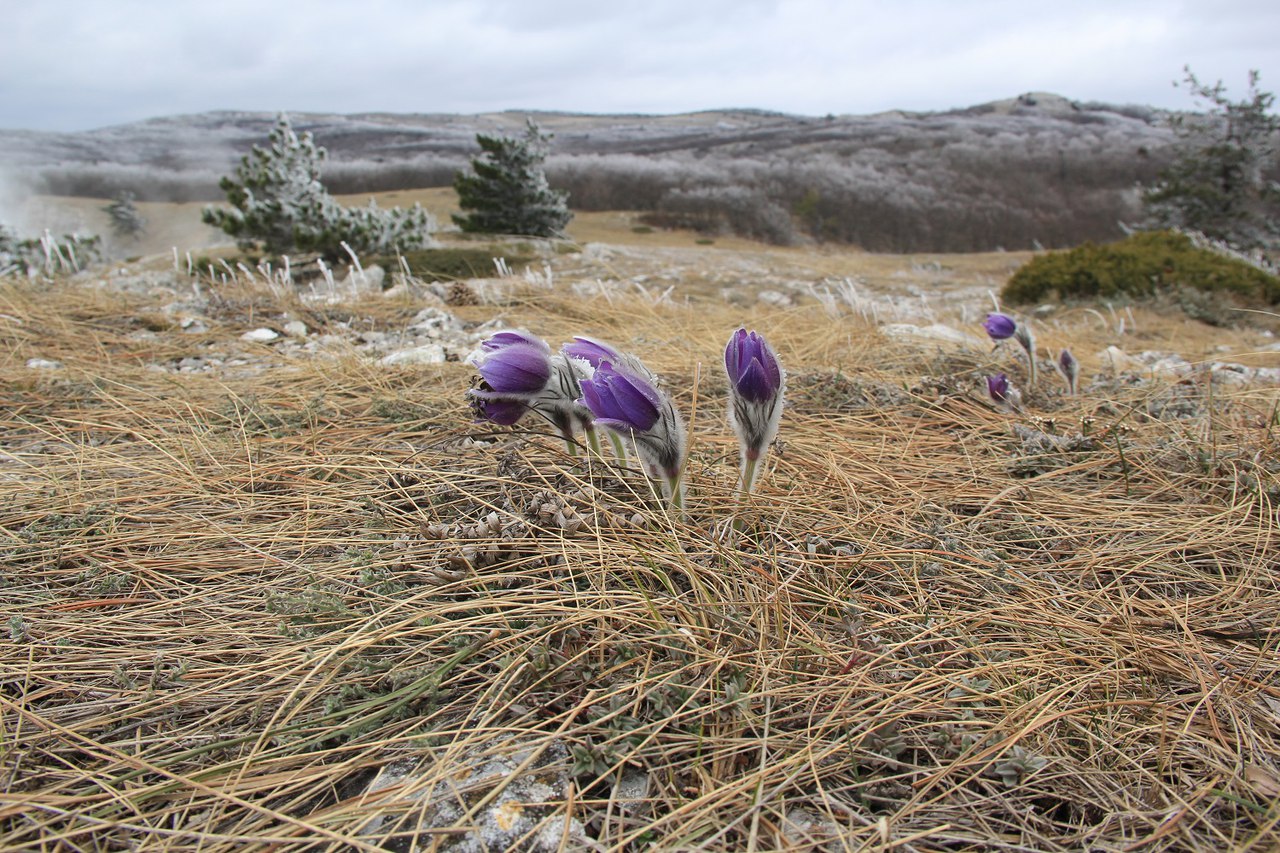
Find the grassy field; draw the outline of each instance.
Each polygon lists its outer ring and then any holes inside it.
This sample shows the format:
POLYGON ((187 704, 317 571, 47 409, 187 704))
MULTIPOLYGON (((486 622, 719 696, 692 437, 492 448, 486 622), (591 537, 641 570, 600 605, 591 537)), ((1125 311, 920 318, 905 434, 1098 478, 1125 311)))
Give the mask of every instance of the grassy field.
POLYGON ((486 850, 1273 850, 1280 846, 1280 576, 1277 571, 1276 387, 1118 371, 1094 354, 1110 345, 1275 366, 1262 330, 1215 330, 1174 315, 1135 307, 1122 333, 1103 307, 1062 309, 1037 322, 1043 358, 1069 344, 1084 364, 1080 397, 1048 372, 1017 413, 995 410, 973 392, 997 369, 1026 384, 1017 353, 889 337, 866 311, 829 311, 813 298, 772 305, 718 294, 742 263, 763 281, 859 275, 869 299, 923 286, 939 319, 977 333, 985 296, 1019 260, 1006 255, 918 258, 699 244, 689 235, 637 234, 623 217, 576 220, 581 240, 610 240, 613 270, 677 289, 621 287, 591 297, 573 286, 601 276, 576 252, 554 254, 555 284, 517 286, 496 303, 449 307, 470 331, 487 322, 525 326, 554 344, 585 332, 633 350, 663 377, 691 427, 687 517, 675 517, 652 502, 646 481, 607 458, 573 457, 537 423, 506 430, 474 424, 464 398, 473 370, 460 363, 389 369, 357 350, 354 335, 404 327, 427 299, 422 289, 316 304, 257 280, 201 285, 208 329, 189 334, 166 305, 192 289, 157 260, 127 272, 156 277, 152 291, 118 286, 116 273, 56 283, 0 283, 0 532, 7 635, 0 636, 0 848, 39 850, 486 850), (740 322, 766 334, 790 372, 781 434, 754 496, 735 497, 737 445, 725 423, 724 342, 740 322), (293 317, 334 342, 319 353, 241 341, 239 333, 293 317), (217 354, 208 370, 180 373, 174 365, 217 354))

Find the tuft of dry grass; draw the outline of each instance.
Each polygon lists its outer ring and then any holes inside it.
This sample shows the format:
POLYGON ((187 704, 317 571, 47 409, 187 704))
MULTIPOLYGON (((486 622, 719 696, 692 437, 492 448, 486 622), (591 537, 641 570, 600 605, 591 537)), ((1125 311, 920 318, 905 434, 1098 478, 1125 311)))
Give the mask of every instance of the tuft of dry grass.
MULTIPOLYGON (((212 342, 148 320, 156 306, 94 285, 6 283, 0 291, 3 421, 0 431, 0 574, 7 623, 0 647, 0 843, 9 849, 491 849, 1269 850, 1280 846, 1280 579, 1277 575, 1277 395, 1273 389, 1140 381, 1087 362, 1083 397, 1041 388, 1016 415, 991 410, 969 392, 1004 356, 892 342, 858 318, 832 319, 815 304, 777 310, 534 292, 509 305, 456 308, 470 324, 501 317, 557 341, 586 331, 635 350, 664 377, 692 425, 688 518, 672 518, 651 499, 646 481, 603 458, 578 463, 534 423, 509 432, 469 423, 463 364, 389 371, 352 352, 302 359, 247 348, 243 363, 189 376, 156 369, 212 342), (790 371, 790 406, 757 492, 743 505, 734 493, 737 448, 724 423, 723 341, 742 320, 766 333, 790 371), (27 369, 31 357, 59 360, 62 370, 27 369)), ((228 290, 219 302, 226 335, 282 308, 276 294, 228 290)), ((372 299, 348 310, 374 327, 404 322, 405 306, 372 299)), ((1088 316, 1042 334, 1042 345, 1094 340, 1088 316)))

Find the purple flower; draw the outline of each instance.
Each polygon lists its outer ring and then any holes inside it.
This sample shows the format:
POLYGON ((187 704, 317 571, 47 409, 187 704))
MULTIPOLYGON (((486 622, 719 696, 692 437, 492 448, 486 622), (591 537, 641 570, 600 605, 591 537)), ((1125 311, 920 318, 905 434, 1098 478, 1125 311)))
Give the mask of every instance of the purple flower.
POLYGON ((759 404, 776 398, 781 390, 783 382, 783 373, 775 353, 762 337, 754 331, 749 332, 740 327, 731 337, 725 351, 726 371, 735 394, 752 403, 759 404))
POLYGON ((1062 349, 1056 364, 1057 368, 1067 382, 1069 393, 1075 395, 1078 391, 1079 363, 1068 349, 1062 349))
POLYGON ((480 375, 477 386, 468 392, 477 418, 508 426, 519 421, 549 385, 553 371, 549 347, 539 338, 521 330, 505 330, 494 334, 480 344, 467 360, 476 367, 480 375))
POLYGON ((523 330, 505 330, 493 334, 481 343, 478 349, 468 356, 467 361, 478 369, 483 381, 481 390, 490 395, 530 395, 538 393, 546 386, 551 375, 550 348, 539 338, 523 330))
POLYGON ((475 363, 490 391, 504 395, 529 395, 538 393, 546 386, 551 376, 551 363, 547 352, 526 343, 514 343, 487 351, 475 363))
POLYGON ((1001 403, 1007 402, 1010 386, 1006 373, 1000 373, 992 376, 988 376, 986 380, 988 392, 990 397, 994 402, 1001 403))
POLYGON ((479 382, 468 393, 478 418, 502 425, 515 425, 526 412, 534 411, 557 426, 570 442, 575 425, 589 425, 589 413, 575 402, 580 392, 578 382, 583 372, 562 356, 552 355, 549 346, 539 338, 522 330, 504 330, 491 335, 467 359, 479 372, 479 382))
POLYGON ((583 403, 597 423, 633 441, 650 477, 661 480, 668 496, 676 506, 682 505, 682 488, 680 476, 684 461, 686 437, 684 424, 670 399, 645 377, 605 360, 600 362, 592 377, 580 379, 583 403))
POLYGON ((996 341, 1008 339, 1014 335, 1018 325, 1015 319, 1004 313, 997 312, 988 314, 983 324, 984 328, 991 339, 996 341))
POLYGON ((783 394, 785 386, 785 373, 774 351, 760 334, 740 328, 731 335, 725 350, 725 366, 730 385, 729 421, 740 441, 741 469, 741 488, 743 492, 751 492, 759 469, 759 461, 777 434, 783 407, 783 394))
POLYGON ((472 401, 472 408, 480 420, 487 420, 495 424, 503 426, 511 426, 518 422, 529 410, 529 406, 522 401, 511 399, 483 399, 473 394, 472 401))
POLYGON ((608 361, 603 361, 598 366, 593 377, 580 383, 584 402, 598 424, 620 431, 644 432, 650 430, 659 420, 661 399, 656 389, 638 377, 618 370, 608 361))
POLYGON ((1012 385, 1005 373, 1001 373, 987 377, 986 382, 988 394, 992 402, 1002 409, 1009 411, 1019 408, 1021 401, 1021 393, 1012 385))

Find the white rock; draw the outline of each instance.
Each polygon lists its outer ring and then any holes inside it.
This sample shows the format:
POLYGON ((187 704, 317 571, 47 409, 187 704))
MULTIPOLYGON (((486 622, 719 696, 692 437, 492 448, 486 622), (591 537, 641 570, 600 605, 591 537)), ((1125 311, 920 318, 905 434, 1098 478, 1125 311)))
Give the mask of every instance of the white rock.
POLYGON ((1111 367, 1115 372, 1134 371, 1144 371, 1147 365, 1141 360, 1130 355, 1118 347, 1112 345, 1097 354, 1096 358, 1102 363, 1111 367))
POLYGON ((902 323, 884 325, 879 328, 882 333, 892 338, 907 338, 950 343, 970 347, 983 348, 987 345, 983 339, 946 325, 937 323, 924 326, 902 323))
POLYGON ((1215 381, 1223 382, 1234 385, 1244 385, 1254 382, 1273 384, 1280 381, 1280 368, 1255 368, 1235 363, 1215 362, 1210 366, 1215 381))
POLYGON ((793 302, 791 297, 779 291, 766 289, 759 292, 757 299, 760 303, 774 307, 784 308, 792 306, 793 302))
POLYGON ((461 332, 462 326, 459 320, 451 313, 438 307, 427 307, 418 312, 408 326, 409 330, 430 335, 434 337, 439 337, 447 333, 456 333, 461 332))
POLYGON ((269 328, 262 327, 244 333, 240 337, 242 341, 257 343, 269 343, 276 340, 281 336, 277 332, 269 328))
POLYGON ((35 357, 27 360, 25 365, 28 369, 41 370, 52 370, 61 369, 65 366, 59 361, 35 357))
POLYGON ((380 359, 379 364, 386 366, 408 366, 438 364, 446 361, 446 354, 444 348, 438 344, 431 343, 416 347, 394 352, 380 359))
POLYGON ((309 330, 306 324, 298 320, 293 320, 284 324, 283 329, 284 333, 292 337, 299 338, 303 338, 307 337, 309 330))

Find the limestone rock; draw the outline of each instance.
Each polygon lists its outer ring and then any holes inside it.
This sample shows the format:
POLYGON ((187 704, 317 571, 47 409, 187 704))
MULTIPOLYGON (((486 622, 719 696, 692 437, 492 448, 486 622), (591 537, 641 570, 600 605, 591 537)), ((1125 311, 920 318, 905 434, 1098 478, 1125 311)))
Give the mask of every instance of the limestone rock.
POLYGON ((447 360, 445 350, 440 344, 429 343, 423 345, 393 352, 380 359, 379 364, 386 366, 406 366, 436 364, 443 363, 447 360))
POLYGON ((256 329, 246 332, 240 336, 240 340, 253 343, 271 343, 280 338, 279 333, 269 328, 261 327, 256 329))

